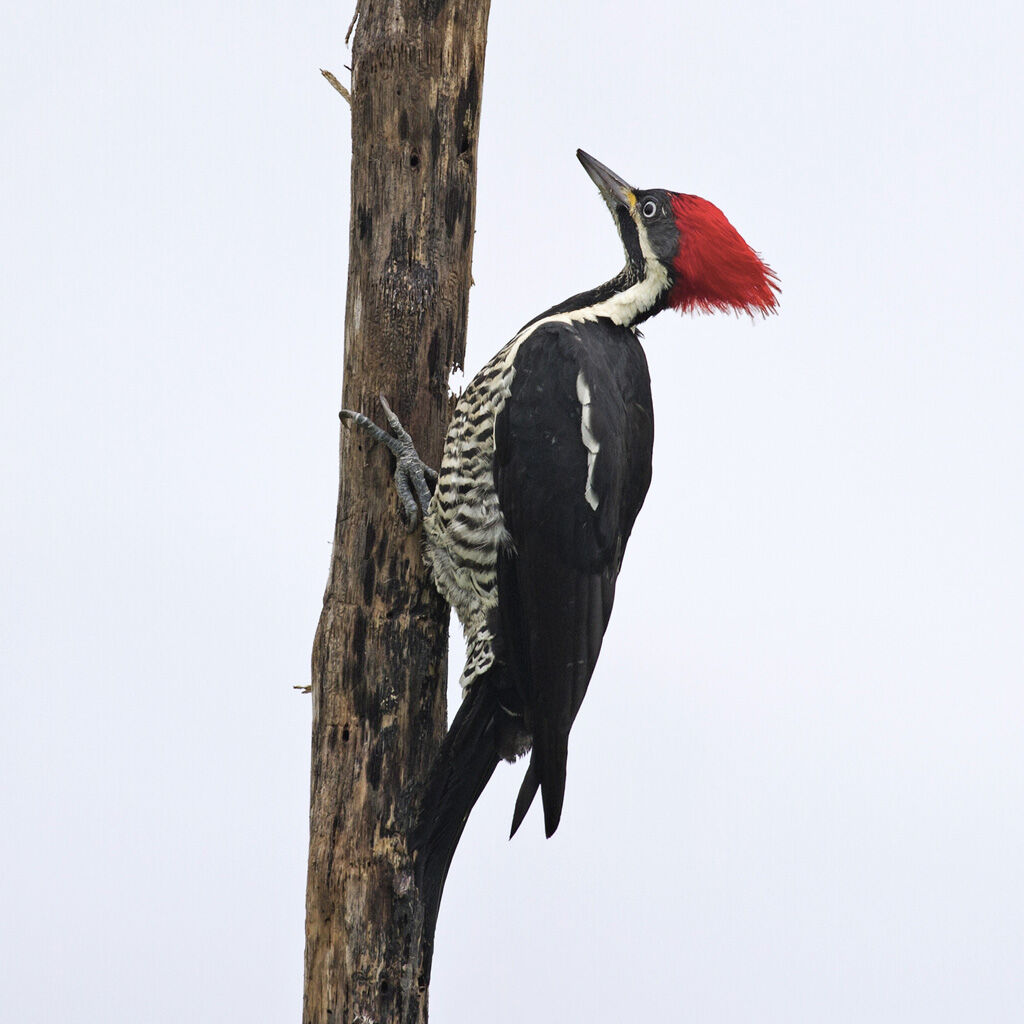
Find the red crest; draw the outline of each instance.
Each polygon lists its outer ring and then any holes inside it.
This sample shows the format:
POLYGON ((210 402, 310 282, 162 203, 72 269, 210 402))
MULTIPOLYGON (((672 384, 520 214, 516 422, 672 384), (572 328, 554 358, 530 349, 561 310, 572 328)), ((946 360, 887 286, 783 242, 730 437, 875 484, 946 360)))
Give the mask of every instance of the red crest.
POLYGON ((673 262, 674 284, 669 295, 669 304, 682 312, 733 311, 766 315, 776 310, 779 288, 776 275, 744 240, 720 210, 710 202, 693 195, 672 194, 671 201, 680 239, 678 252, 673 262))

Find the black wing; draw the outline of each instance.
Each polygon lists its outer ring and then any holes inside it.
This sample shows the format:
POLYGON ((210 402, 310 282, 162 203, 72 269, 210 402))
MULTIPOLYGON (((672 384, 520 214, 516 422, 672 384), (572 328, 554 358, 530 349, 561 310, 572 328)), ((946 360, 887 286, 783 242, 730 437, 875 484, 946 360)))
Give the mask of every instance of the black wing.
POLYGON ((574 325, 550 324, 538 328, 517 351, 511 394, 496 423, 495 478, 499 501, 511 542, 500 555, 498 569, 499 650, 506 667, 506 685, 517 694, 534 749, 516 807, 512 832, 519 826, 539 786, 542 791, 547 836, 558 828, 564 792, 568 736, 593 672, 612 608, 616 580, 625 546, 650 483, 653 419, 647 363, 636 337, 627 329, 599 321, 578 333, 574 325))

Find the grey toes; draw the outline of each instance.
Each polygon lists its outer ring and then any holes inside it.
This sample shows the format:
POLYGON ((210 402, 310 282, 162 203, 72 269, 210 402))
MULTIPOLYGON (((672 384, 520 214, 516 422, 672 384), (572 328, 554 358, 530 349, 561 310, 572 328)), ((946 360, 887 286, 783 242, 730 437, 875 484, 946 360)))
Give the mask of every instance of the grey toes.
POLYGON ((410 530, 415 528, 419 521, 420 513, 426 515, 432 496, 432 485, 437 482, 438 474, 421 460, 410 437, 393 411, 384 396, 380 394, 380 401, 385 413, 390 433, 377 426, 372 420, 360 413, 342 409, 339 415, 343 422, 350 422, 367 431, 374 442, 384 443, 395 457, 394 481, 402 506, 405 518, 410 530))

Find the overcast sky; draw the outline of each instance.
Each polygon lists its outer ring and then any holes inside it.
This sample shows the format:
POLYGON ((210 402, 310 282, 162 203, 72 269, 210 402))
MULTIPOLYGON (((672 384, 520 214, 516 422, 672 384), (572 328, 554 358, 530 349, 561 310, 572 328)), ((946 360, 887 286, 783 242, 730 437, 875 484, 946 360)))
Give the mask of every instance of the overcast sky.
MULTIPOLYGON (((472 816, 449 879, 438 934, 430 1008, 438 1024, 648 1020, 722 1024, 933 1024, 1024 1020, 1024 463, 1022 14, 1009 3, 716 3, 493 0, 484 91, 468 370, 478 368, 531 314, 616 272, 622 259, 610 218, 573 154, 580 145, 637 185, 697 193, 715 201, 782 278, 781 315, 768 321, 663 315, 645 328, 658 422, 654 483, 633 535, 605 648, 572 738, 564 819, 550 842, 535 811, 512 844, 505 839, 522 768, 501 768, 472 816)), ((0 1018, 79 1024, 298 1021, 301 996, 311 698, 302 695, 333 535, 349 187, 349 112, 317 68, 343 73, 351 3, 59 2, 5 3, 0 21, 0 277, 2 506, 0 510, 0 1018)))

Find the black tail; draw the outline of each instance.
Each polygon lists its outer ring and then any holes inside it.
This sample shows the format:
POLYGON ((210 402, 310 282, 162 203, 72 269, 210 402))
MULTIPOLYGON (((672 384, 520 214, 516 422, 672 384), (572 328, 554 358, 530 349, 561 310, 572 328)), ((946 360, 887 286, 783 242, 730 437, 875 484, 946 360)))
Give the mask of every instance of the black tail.
POLYGON ((474 683, 462 703, 443 742, 426 787, 412 843, 416 856, 416 881, 424 907, 424 977, 429 981, 434 934, 443 889, 451 862, 472 808, 488 782, 499 760, 496 718, 499 707, 491 680, 480 679, 474 683))
POLYGON ((542 793, 546 835, 549 839, 557 829, 560 819, 564 798, 567 756, 567 734, 563 734, 556 729, 545 729, 542 724, 533 735, 533 748, 529 765, 517 797, 510 834, 510 838, 514 836, 522 823, 539 789, 542 793))
POLYGON ((514 812, 509 839, 515 835, 526 815, 540 786, 540 777, 534 769, 534 762, 532 756, 518 794, 514 812))

